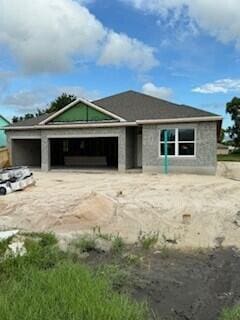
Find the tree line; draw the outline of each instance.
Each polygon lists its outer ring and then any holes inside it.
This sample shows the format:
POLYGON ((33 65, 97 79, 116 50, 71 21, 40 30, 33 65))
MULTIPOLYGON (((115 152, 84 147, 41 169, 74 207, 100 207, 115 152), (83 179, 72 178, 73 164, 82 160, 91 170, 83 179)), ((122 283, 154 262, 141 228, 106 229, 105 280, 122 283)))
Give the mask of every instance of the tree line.
POLYGON ((76 100, 77 98, 75 95, 63 93, 53 101, 51 102, 49 107, 45 109, 36 109, 38 110, 34 113, 27 113, 22 116, 15 116, 12 118, 12 122, 14 123, 25 120, 37 117, 42 115, 46 113, 50 113, 49 114, 57 111, 61 109, 72 102, 76 100))

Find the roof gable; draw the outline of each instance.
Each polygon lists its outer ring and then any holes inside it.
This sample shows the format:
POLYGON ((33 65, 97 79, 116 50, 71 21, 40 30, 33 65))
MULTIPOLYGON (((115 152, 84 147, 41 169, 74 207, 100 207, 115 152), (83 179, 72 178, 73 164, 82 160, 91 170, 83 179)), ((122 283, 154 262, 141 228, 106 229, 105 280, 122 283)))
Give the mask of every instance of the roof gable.
POLYGON ((115 121, 117 120, 108 115, 95 109, 80 102, 80 103, 77 104, 73 106, 64 112, 55 117, 51 122, 55 123, 58 122, 65 122, 63 123, 70 122, 85 122, 106 121, 115 121))
POLYGON ((86 100, 81 98, 76 100, 60 110, 53 114, 48 117, 38 124, 56 123, 59 122, 88 122, 111 121, 126 121, 114 113, 109 111, 86 100))

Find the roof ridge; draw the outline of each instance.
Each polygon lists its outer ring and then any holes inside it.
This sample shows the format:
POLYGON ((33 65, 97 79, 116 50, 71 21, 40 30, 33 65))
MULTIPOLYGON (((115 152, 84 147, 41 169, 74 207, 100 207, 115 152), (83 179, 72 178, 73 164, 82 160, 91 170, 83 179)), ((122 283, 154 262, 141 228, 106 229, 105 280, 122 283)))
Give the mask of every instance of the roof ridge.
POLYGON ((136 92, 132 90, 127 90, 125 91, 113 94, 109 96, 103 97, 95 100, 91 100, 92 103, 94 103, 101 100, 110 98, 124 94, 131 92, 136 92))

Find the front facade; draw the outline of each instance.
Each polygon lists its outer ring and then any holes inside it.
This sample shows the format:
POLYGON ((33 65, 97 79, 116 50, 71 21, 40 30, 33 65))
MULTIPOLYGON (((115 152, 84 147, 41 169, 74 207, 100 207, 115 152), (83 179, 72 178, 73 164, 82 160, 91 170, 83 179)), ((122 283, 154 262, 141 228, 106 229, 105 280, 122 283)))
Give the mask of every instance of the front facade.
POLYGON ((0 148, 2 147, 6 147, 7 143, 7 138, 5 133, 4 128, 10 124, 8 120, 7 120, 2 116, 0 114, 0 148))
POLYGON ((83 99, 79 99, 61 110, 53 114, 48 114, 11 125, 6 130, 12 165, 26 165, 36 167, 40 167, 45 171, 55 168, 115 168, 122 172, 130 169, 141 168, 143 172, 164 172, 164 133, 167 129, 168 137, 167 146, 170 172, 214 174, 216 170, 216 164, 217 136, 221 126, 221 117, 195 108, 179 105, 131 91, 120 94, 92 102, 83 99))

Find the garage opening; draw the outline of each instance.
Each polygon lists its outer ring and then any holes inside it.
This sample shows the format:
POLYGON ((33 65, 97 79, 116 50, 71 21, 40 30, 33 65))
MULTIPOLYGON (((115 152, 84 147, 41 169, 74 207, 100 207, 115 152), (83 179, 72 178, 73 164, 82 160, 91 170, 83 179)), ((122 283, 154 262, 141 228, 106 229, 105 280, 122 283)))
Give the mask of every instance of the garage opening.
POLYGON ((15 166, 27 166, 36 168, 40 168, 41 166, 41 140, 39 139, 13 139, 12 142, 12 165, 15 166))
POLYGON ((71 167, 78 168, 118 168, 118 137, 105 137, 103 138, 86 138, 50 139, 51 161, 51 168, 63 167, 73 168, 71 167))

